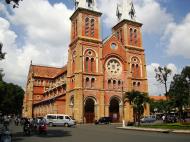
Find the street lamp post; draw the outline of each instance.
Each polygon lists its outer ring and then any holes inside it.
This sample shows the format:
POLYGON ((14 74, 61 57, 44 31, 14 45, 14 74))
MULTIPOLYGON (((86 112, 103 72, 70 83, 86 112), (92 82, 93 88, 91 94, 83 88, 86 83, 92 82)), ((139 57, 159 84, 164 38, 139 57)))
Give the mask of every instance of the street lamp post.
POLYGON ((186 77, 186 80, 188 84, 188 96, 189 94, 188 99, 188 107, 190 107, 190 78, 188 77, 186 77))
POLYGON ((124 113, 124 100, 123 87, 123 80, 122 83, 122 89, 121 87, 122 91, 121 89, 122 97, 122 102, 123 106, 122 111, 122 117, 123 115, 122 119, 123 117, 122 123, 122 127, 125 127, 125 120, 124 116, 125 118, 124 113))

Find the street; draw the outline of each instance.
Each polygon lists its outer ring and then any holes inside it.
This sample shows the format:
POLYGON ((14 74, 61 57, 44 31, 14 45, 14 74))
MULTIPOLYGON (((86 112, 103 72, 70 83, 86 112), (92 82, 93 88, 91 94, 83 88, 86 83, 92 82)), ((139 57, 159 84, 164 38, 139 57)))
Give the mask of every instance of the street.
POLYGON ((99 125, 89 124, 86 124, 82 125, 78 125, 75 127, 68 128, 64 127, 48 127, 48 131, 47 135, 41 135, 32 133, 31 136, 23 136, 22 127, 20 126, 11 126, 11 128, 13 136, 13 142, 62 142, 60 141, 69 142, 115 142, 113 141, 120 142, 149 142, 147 141, 154 142, 189 142, 190 140, 190 135, 180 134, 173 134, 169 133, 169 134, 164 133, 148 132, 137 131, 125 130, 116 129, 116 127, 121 126, 121 124, 99 125))

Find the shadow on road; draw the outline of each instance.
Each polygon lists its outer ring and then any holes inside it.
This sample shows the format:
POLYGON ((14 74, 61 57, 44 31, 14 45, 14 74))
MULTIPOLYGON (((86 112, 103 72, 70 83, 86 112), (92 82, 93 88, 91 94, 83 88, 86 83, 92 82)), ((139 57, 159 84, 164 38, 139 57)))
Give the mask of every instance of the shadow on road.
POLYGON ((47 138, 62 137, 72 136, 70 131, 58 130, 49 130, 48 129, 47 134, 41 134, 33 132, 32 132, 30 136, 26 136, 22 133, 24 132, 16 132, 12 134, 12 140, 15 142, 20 141, 24 141, 24 139, 28 137, 28 138, 32 137, 30 138, 34 137, 47 138))

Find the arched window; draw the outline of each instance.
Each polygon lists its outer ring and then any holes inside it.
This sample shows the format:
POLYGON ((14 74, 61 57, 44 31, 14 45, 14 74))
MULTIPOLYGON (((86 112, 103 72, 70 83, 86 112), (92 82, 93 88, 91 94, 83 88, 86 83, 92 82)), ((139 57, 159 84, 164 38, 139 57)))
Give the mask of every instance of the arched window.
POLYGON ((74 51, 72 55, 72 70, 73 74, 75 71, 75 61, 76 55, 76 51, 74 51))
POLYGON ((88 36, 89 34, 89 20, 88 16, 85 20, 85 35, 88 36))
POLYGON ((111 80, 109 78, 108 83, 108 89, 111 89, 111 80))
POLYGON ((76 37, 78 33, 77 28, 77 19, 75 22, 75 37, 76 37))
POLYGON ((120 31, 117 31, 116 35, 118 40, 119 40, 119 35, 120 37, 119 32, 120 31))
POLYGON ((94 37, 95 30, 94 29, 94 19, 91 19, 91 36, 94 37))
POLYGON ((138 88, 140 86, 140 82, 138 82, 137 84, 138 88))
POLYGON ((85 85, 87 89, 88 88, 90 87, 90 81, 88 77, 87 77, 85 81, 85 85))
POLYGON ((133 82, 133 86, 136 86, 136 82, 133 82))
POLYGON ((116 80, 113 80, 113 87, 115 90, 116 86, 116 80))
POLYGON ((135 28, 134 33, 134 44, 137 45, 137 30, 135 28))
POLYGON ((91 87, 94 88, 95 86, 95 78, 92 78, 91 81, 91 87))
POLYGON ((89 59, 90 58, 86 57, 85 64, 85 71, 88 72, 89 70, 88 71, 89 65, 89 59))
POLYGON ((91 58, 91 72, 94 72, 94 66, 95 62, 94 64, 94 58, 91 58))
POLYGON ((123 35, 122 37, 123 33, 122 29, 120 29, 120 40, 122 44, 123 42, 123 35))
POLYGON ((141 76, 141 72, 139 64, 140 66, 140 62, 138 58, 134 57, 133 56, 131 63, 132 61, 131 73, 132 71, 132 77, 136 78, 140 78, 141 76))
POLYGON ((75 70, 75 59, 73 59, 72 64, 72 71, 74 74, 75 70))
POLYGON ((73 106, 74 106, 74 97, 73 95, 70 99, 70 105, 73 106))
POLYGON ((119 88, 123 87, 121 85, 121 81, 119 79, 118 84, 118 88, 119 88))
POLYGON ((130 41, 130 45, 132 45, 133 39, 133 30, 134 29, 130 28, 130 39, 129 37, 130 41))
POLYGON ((84 54, 84 68, 85 72, 94 73, 96 72, 96 55, 95 51, 91 50, 92 49, 87 49, 84 54))

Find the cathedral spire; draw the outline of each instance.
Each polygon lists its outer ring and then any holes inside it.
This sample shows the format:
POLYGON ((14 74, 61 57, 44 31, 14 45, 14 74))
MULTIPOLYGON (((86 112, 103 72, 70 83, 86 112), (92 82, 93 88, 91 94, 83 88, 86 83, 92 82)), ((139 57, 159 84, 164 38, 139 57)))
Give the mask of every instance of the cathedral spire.
POLYGON ((136 18, 135 14, 135 10, 134 7, 133 0, 121 0, 123 1, 118 4, 117 5, 116 14, 118 21, 120 21, 124 19, 132 20, 135 21, 135 16, 136 18))
POLYGON ((74 1, 75 9, 76 10, 77 9, 79 4, 79 0, 72 0, 74 1))
POLYGON ((131 4, 131 8, 129 12, 129 13, 131 20, 135 20, 136 15, 134 14, 136 13, 134 8, 133 1, 131 1, 130 6, 131 4))
POLYGON ((96 7, 96 0, 73 0, 75 5, 75 10, 79 7, 88 9, 93 10, 97 10, 96 7))
POLYGON ((122 16, 121 5, 119 4, 117 4, 116 17, 117 15, 118 21, 120 21, 122 16))

